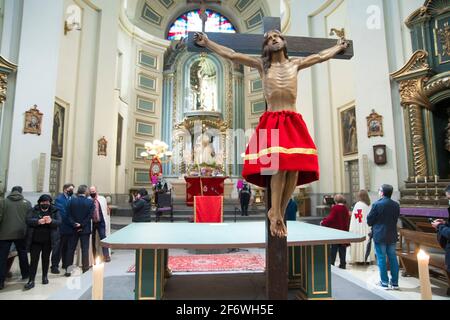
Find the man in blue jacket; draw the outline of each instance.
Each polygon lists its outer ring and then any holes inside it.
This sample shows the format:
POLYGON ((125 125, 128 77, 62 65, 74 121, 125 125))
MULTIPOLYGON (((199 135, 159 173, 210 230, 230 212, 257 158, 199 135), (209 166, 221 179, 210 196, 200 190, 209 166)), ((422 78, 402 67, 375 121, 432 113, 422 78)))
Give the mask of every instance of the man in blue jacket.
POLYGON ((399 267, 396 252, 396 244, 398 240, 397 224, 400 213, 400 208, 399 204, 391 199, 393 191, 393 186, 384 183, 379 190, 380 199, 374 203, 370 212, 367 218, 368 225, 372 227, 373 238, 381 280, 379 284, 383 289, 389 289, 389 287, 395 290, 399 289, 398 281, 399 279, 399 267), (387 270, 386 257, 388 257, 390 266, 391 280, 389 281, 387 270))
MULTIPOLYGON (((92 219, 95 208, 93 200, 87 198, 88 187, 85 185, 80 185, 78 188, 76 197, 72 198, 67 208, 67 218, 72 228, 72 235, 70 236, 67 255, 67 267, 72 266, 75 252, 79 239, 81 243, 82 263, 82 269, 83 273, 89 270, 90 266, 89 253, 89 242, 92 229, 92 219)), ((66 271, 66 276, 70 276, 70 272, 66 271)))
POLYGON ((51 260, 52 264, 51 269, 51 273, 56 274, 60 274, 59 267, 59 263, 62 258, 62 268, 65 269, 68 267, 66 263, 68 244, 70 237, 73 233, 73 228, 70 224, 67 218, 67 208, 73 194, 74 184, 68 183, 63 186, 63 192, 58 195, 55 200, 55 207, 57 208, 62 219, 62 222, 59 228, 59 232, 60 236, 56 245, 52 250, 52 255, 51 260))
MULTIPOLYGON (((440 241, 441 245, 445 245, 445 262, 447 270, 448 275, 450 276, 450 222, 444 222, 446 221, 442 219, 438 219, 434 221, 433 220, 432 225, 437 231, 438 236, 442 238, 443 241, 440 241)), ((445 190, 446 195, 449 201, 449 209, 448 207, 449 216, 450 218, 450 185, 448 185, 445 190)), ((448 288, 447 289, 447 295, 450 296, 450 287, 448 288)))

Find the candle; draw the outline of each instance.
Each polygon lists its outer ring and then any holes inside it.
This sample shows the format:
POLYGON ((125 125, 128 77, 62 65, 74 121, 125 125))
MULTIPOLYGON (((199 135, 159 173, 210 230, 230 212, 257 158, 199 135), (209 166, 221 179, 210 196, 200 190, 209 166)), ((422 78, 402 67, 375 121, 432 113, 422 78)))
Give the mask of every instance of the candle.
POLYGON ((432 300, 432 296, 431 287, 429 276, 429 266, 428 268, 429 260, 429 255, 426 254, 423 250, 419 250, 419 252, 417 255, 418 264, 419 272, 420 287, 421 291, 421 296, 422 300, 432 300))
POLYGON ((434 176, 435 180, 435 184, 437 184, 438 180, 438 176, 436 175, 434 176))
POLYGON ((427 183, 427 176, 424 176, 424 182, 427 183))
POLYGON ((100 259, 101 258, 97 257, 94 265, 93 266, 93 273, 92 294, 92 300, 103 300, 103 285, 104 267, 104 263, 100 263, 100 259))
POLYGON ((418 176, 415 176, 415 182, 417 185, 418 181, 418 176))

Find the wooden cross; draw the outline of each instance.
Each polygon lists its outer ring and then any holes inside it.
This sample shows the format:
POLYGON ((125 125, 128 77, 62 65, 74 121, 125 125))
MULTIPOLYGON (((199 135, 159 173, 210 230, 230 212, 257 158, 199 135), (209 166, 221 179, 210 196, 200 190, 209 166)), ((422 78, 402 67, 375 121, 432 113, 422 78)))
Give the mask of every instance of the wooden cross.
MULTIPOLYGON (((288 257, 287 238, 283 238, 273 237, 270 232, 270 222, 266 218, 266 289, 267 299, 274 300, 287 300, 288 296, 288 257)), ((232 49, 238 52, 249 54, 261 54, 264 35, 246 34, 212 33, 207 32, 208 38, 222 45, 232 49)), ((328 39, 286 36, 289 56, 308 56, 329 48, 335 46, 337 42, 335 39, 328 39)), ((281 23, 280 18, 274 17, 264 17, 264 33, 274 29, 280 30, 281 23)), ((189 51, 198 52, 203 52, 209 50, 195 44, 194 39, 195 32, 189 32, 187 46, 189 51)), ((353 48, 352 41, 349 41, 349 47, 342 53, 334 57, 337 59, 351 59, 353 56, 353 48)), ((266 210, 268 211, 271 207, 271 196, 270 179, 268 179, 266 190, 266 210)))

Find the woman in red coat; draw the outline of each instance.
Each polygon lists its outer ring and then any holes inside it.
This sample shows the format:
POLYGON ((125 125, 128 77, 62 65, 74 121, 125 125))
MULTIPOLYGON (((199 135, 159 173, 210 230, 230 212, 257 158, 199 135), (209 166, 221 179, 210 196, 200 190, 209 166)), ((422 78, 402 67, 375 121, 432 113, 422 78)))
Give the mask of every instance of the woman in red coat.
MULTIPOLYGON (((343 195, 337 194, 334 198, 335 204, 331 209, 329 216, 323 219, 320 224, 323 226, 340 230, 347 231, 349 230, 349 225, 350 217, 348 208, 345 205, 346 201, 343 195)), ((331 247, 331 264, 334 265, 338 251, 340 260, 339 268, 345 269, 346 263, 346 244, 332 244, 331 247)))

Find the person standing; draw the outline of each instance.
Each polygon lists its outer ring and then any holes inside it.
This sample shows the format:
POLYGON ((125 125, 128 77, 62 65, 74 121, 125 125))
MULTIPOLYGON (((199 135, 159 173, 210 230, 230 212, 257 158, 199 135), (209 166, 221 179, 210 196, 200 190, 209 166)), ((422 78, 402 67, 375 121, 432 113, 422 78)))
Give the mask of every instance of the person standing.
POLYGON ((73 229, 70 225, 67 218, 67 208, 68 204, 71 199, 73 194, 74 186, 72 183, 68 183, 63 186, 63 192, 58 195, 55 200, 55 206, 58 210, 61 217, 62 222, 59 228, 59 237, 58 241, 55 246, 52 250, 51 263, 52 261, 51 269, 51 273, 56 274, 60 274, 59 267, 59 263, 62 259, 62 268, 67 269, 66 260, 68 244, 68 241, 73 231, 73 229))
POLYGON ((27 234, 27 249, 29 250, 31 259, 30 268, 30 274, 28 283, 24 287, 25 290, 29 290, 35 286, 35 278, 37 271, 40 256, 42 256, 42 284, 49 284, 48 277, 47 278, 50 261, 50 255, 52 248, 59 237, 59 232, 58 227, 61 223, 61 218, 57 208, 51 205, 52 199, 50 195, 43 194, 39 197, 37 205, 29 211, 27 218, 28 231, 27 234))
MULTIPOLYGON (((432 225, 437 231, 439 242, 445 251, 445 262, 447 270, 447 273, 450 277, 450 222, 446 222, 442 219, 437 219, 432 222, 432 225)), ((450 185, 448 185, 445 190, 446 195, 449 202, 448 212, 450 218, 450 185)), ((447 289, 447 296, 450 296, 450 286, 447 289)))
POLYGON ((4 288, 4 284, 7 271, 7 265, 8 257, 12 243, 14 243, 19 257, 19 262, 22 278, 23 281, 29 277, 29 265, 25 239, 26 235, 26 219, 28 211, 32 208, 31 203, 22 196, 22 187, 16 186, 12 188, 10 195, 5 199, 0 200, 0 290, 4 288))
POLYGON ((244 182, 242 188, 239 193, 239 196, 242 214, 241 212, 242 217, 243 216, 248 216, 248 210, 251 194, 251 190, 250 185, 246 182, 244 182))
POLYGON ((368 225, 372 227, 373 238, 381 280, 378 284, 381 288, 399 290, 399 266, 396 254, 396 244, 398 240, 397 225, 400 214, 400 208, 399 204, 391 199, 393 191, 393 186, 384 183, 379 190, 379 195, 380 199, 374 203, 367 218, 368 225), (391 278, 389 281, 387 270, 386 255, 389 260, 391 278))
POLYGON ((89 249, 89 242, 92 229, 92 218, 95 208, 94 202, 90 199, 87 198, 88 187, 85 185, 79 185, 77 192, 77 197, 74 197, 69 203, 67 210, 67 218, 72 228, 72 234, 69 240, 67 255, 67 267, 65 276, 70 276, 72 272, 69 272, 68 268, 73 265, 75 251, 79 240, 81 244, 82 264, 82 269, 83 273, 87 272, 90 268, 89 249))
POLYGON ((150 213, 151 209, 151 200, 146 189, 142 188, 138 192, 131 205, 132 207, 133 215, 132 222, 151 222, 151 217, 150 213))
MULTIPOLYGON (((366 190, 360 190, 358 194, 358 201, 355 205, 352 212, 350 222, 350 226, 349 231, 366 237, 366 241, 355 243, 350 243, 351 263, 365 263, 366 261, 365 257, 366 253, 367 243, 372 240, 369 236, 370 229, 367 223, 367 216, 371 209, 371 202, 368 194, 366 190)), ((376 260, 373 249, 368 257, 368 263, 376 260)))
MULTIPOLYGON (((92 228, 92 240, 93 256, 96 257, 97 255, 97 243, 96 239, 98 234, 100 240, 102 240, 108 236, 110 232, 110 223, 108 207, 106 198, 98 194, 95 186, 91 186, 89 190, 90 196, 94 203, 95 207, 92 220, 93 221, 92 228)), ((104 247, 102 249, 103 257, 103 261, 110 262, 111 260, 108 248, 104 247)))
MULTIPOLYGON (((331 208, 330 213, 328 217, 324 218, 320 224, 323 226, 340 230, 347 231, 349 230, 349 211, 345 204, 346 201, 343 195, 339 194, 334 196, 334 200, 336 204, 331 208)), ((340 261, 339 268, 346 269, 346 244, 331 244, 331 264, 334 265, 338 251, 340 261)))

